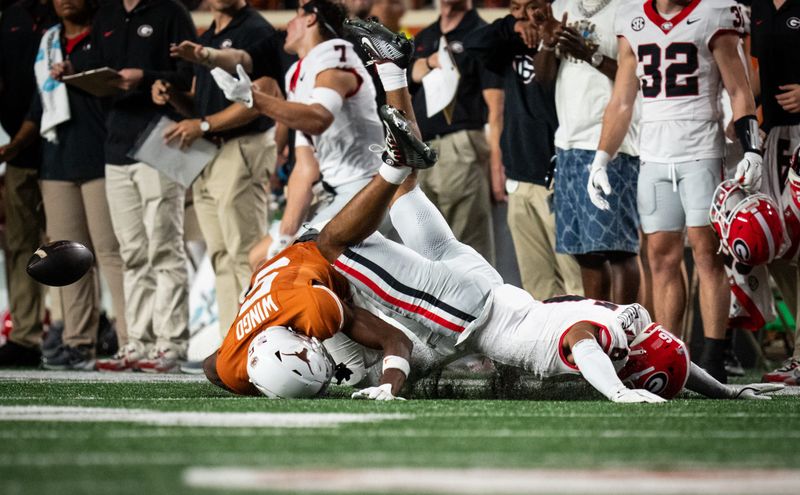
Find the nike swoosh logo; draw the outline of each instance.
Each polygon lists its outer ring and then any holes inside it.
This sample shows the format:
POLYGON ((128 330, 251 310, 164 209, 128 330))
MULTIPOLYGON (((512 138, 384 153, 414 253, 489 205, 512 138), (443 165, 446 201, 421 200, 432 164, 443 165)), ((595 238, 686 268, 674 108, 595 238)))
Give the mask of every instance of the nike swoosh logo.
POLYGON ((109 30, 111 31, 107 31, 103 33, 104 37, 106 37, 106 38, 110 36, 113 32, 113 30, 109 30))
POLYGON ((687 25, 693 24, 694 23, 700 20, 701 19, 693 19, 691 20, 687 20, 687 25))

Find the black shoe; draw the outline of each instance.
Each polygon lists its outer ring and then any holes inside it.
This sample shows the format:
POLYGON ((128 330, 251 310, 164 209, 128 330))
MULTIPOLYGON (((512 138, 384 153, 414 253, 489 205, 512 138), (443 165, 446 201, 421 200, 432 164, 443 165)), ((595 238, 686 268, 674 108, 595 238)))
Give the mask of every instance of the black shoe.
POLYGON ((51 370, 80 370, 87 371, 95 369, 95 360, 92 346, 87 346, 71 347, 63 344, 57 353, 50 357, 44 357, 42 361, 43 368, 51 370))
POLYGON ((389 105, 381 105, 379 112, 386 129, 386 148, 382 156, 383 161, 389 165, 396 166, 406 166, 418 169, 424 169, 432 167, 437 161, 436 152, 412 133, 412 125, 400 111, 389 105))
POLYGON ((380 63, 391 62, 403 69, 408 68, 414 49, 414 43, 402 34, 394 33, 378 22, 377 18, 371 17, 366 19, 346 19, 343 24, 344 38, 357 45, 362 47, 373 63, 380 63))
POLYGON ((741 363, 736 355, 731 349, 727 349, 724 356, 724 366, 726 373, 730 376, 735 376, 740 377, 745 375, 745 371, 741 363))
POLYGON ((63 321, 56 321, 50 325, 45 334, 42 344, 42 356, 51 357, 58 353, 62 344, 62 337, 64 326, 63 321))
POLYGON ((41 353, 38 349, 24 346, 15 343, 11 341, 7 341, 0 349, 0 367, 37 367, 40 363, 41 357, 41 353))

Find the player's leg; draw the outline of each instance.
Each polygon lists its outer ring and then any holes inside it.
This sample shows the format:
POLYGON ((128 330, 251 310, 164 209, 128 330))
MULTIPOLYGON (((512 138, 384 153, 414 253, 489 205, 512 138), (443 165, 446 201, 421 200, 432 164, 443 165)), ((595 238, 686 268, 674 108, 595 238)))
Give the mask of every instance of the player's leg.
POLYGON ((652 275, 653 286, 658 288, 659 297, 654 298, 655 319, 676 334, 680 336, 686 301, 686 292, 680 268, 683 257, 683 233, 685 218, 678 191, 674 169, 670 164, 642 162, 638 182, 637 200, 642 229, 647 239, 647 257, 652 275))

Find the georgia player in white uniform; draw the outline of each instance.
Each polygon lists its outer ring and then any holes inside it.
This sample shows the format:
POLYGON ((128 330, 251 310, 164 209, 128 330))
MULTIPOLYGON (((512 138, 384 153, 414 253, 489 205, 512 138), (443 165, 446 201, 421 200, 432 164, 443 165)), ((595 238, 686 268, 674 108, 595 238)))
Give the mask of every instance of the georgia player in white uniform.
POLYGON ((736 175, 746 189, 758 189, 761 178, 761 160, 754 101, 740 52, 740 36, 747 30, 747 19, 738 5, 731 0, 635 0, 620 7, 615 22, 619 47, 618 69, 612 97, 606 109, 600 141, 587 186, 593 202, 600 208, 608 207, 603 194, 612 194, 605 172, 609 159, 617 151, 630 123, 633 106, 639 93, 642 99, 640 156, 642 161, 638 186, 638 205, 655 286, 663 294, 655 300, 655 318, 678 334, 687 302, 680 267, 683 256, 683 235, 686 228, 700 282, 701 312, 706 340, 702 364, 716 378, 725 381, 723 355, 729 296, 722 258, 717 255, 718 242, 709 224, 708 212, 715 187, 721 181, 724 142, 719 99, 722 84, 731 97, 735 128, 745 151, 744 159, 738 165, 736 175))

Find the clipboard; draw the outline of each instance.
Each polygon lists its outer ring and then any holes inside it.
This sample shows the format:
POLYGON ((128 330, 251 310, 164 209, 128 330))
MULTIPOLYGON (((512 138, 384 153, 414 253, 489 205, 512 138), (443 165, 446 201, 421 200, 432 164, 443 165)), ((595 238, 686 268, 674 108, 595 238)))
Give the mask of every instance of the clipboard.
POLYGON ((108 67, 99 68, 62 77, 63 82, 98 97, 103 97, 112 96, 121 93, 122 90, 109 84, 112 81, 119 78, 120 74, 115 70, 108 67))

